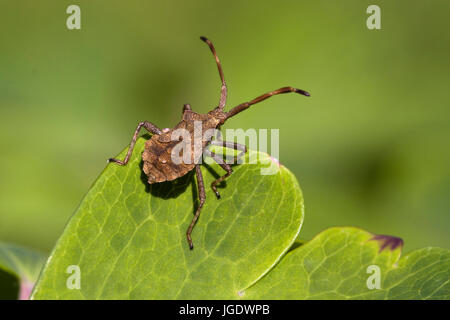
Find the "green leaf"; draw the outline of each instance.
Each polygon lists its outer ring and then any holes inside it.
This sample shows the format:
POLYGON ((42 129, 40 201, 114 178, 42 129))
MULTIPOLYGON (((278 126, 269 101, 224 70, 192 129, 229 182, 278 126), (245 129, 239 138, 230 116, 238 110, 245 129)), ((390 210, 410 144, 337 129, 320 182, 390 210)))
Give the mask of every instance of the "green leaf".
MULTIPOLYGON (((295 177, 267 155, 250 151, 246 161, 259 157, 259 163, 234 166, 234 173, 221 190, 222 200, 217 200, 208 185, 223 172, 217 164, 202 165, 207 191, 207 201, 193 233, 195 249, 190 252, 184 235, 196 208, 197 194, 193 173, 175 181, 148 186, 142 173, 140 156, 145 140, 138 139, 137 149, 128 165, 123 168, 111 163, 96 181, 65 229, 54 250, 35 288, 33 299, 268 299, 450 299, 450 252, 436 247, 413 251, 401 258, 401 243, 398 238, 380 237, 356 228, 334 228, 324 231, 308 242, 297 240, 303 217, 303 199, 295 177), (68 281, 73 275, 70 270, 71 265, 79 267, 80 289, 68 287, 68 281), (275 175, 261 175, 260 170, 269 166, 280 169, 275 175)), ((125 149, 119 157, 124 157, 125 149)))
MULTIPOLYGON (((141 152, 144 147, 145 140, 140 138, 130 162, 123 167, 110 163, 94 184, 69 222, 53 251, 33 293, 33 299, 200 299, 237 299, 243 291, 265 275, 280 259, 291 246, 297 237, 303 220, 303 198, 295 177, 285 168, 265 154, 250 151, 246 158, 253 160, 259 155, 258 164, 244 164, 233 166, 234 173, 226 181, 226 186, 220 189, 222 200, 217 200, 209 184, 224 172, 217 164, 202 165, 207 195, 206 203, 192 235, 195 249, 189 250, 185 234, 196 207, 197 192, 193 173, 172 182, 161 183, 148 186, 141 172, 141 152), (68 273, 69 266, 79 266, 80 289, 72 289, 65 284, 73 274, 68 273), (269 167, 279 169, 275 175, 261 175, 260 169, 269 167)), ((119 157, 124 157, 125 149, 119 157)))
POLYGON ((331 228, 319 234, 312 240, 288 252, 278 265, 260 281, 246 291, 244 296, 248 299, 450 299, 450 251, 439 248, 427 248, 416 250, 400 258, 401 251, 400 246, 394 250, 387 247, 380 252, 382 243, 372 239, 374 235, 360 229, 348 228, 331 228), (376 273, 372 270, 366 270, 370 266, 378 266, 380 271, 380 289, 369 289, 367 285, 368 278, 376 273))
POLYGON ((39 253, 19 246, 0 242, 0 299, 28 299, 32 289, 38 277, 40 271, 45 261, 45 257, 39 253))

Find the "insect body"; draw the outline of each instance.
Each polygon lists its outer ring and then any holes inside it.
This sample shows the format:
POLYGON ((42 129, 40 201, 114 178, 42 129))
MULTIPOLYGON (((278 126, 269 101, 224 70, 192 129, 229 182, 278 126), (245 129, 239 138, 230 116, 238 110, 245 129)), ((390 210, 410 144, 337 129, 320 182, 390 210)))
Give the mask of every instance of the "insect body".
MULTIPOLYGON (((183 112, 183 118, 181 122, 176 125, 173 129, 167 129, 160 134, 153 135, 151 139, 147 141, 145 150, 142 156, 144 163, 143 169, 148 178, 149 183, 161 182, 173 180, 184 175, 193 169, 200 161, 203 149, 209 144, 211 139, 203 139, 205 131, 217 128, 221 121, 225 119, 224 115, 216 111, 211 112, 207 114, 198 114, 189 109, 189 105, 185 105, 183 112), (196 140, 201 142, 201 148, 196 153, 192 152, 189 160, 178 164, 174 163, 172 156, 173 149, 180 141, 177 139, 174 140, 172 136, 175 130, 185 130, 193 137, 189 140, 196 140), (195 125, 201 130, 198 137, 194 137, 195 125)), ((187 143, 191 146, 193 143, 187 143)))
POLYGON ((238 105, 227 112, 224 111, 227 94, 227 88, 220 62, 212 42, 204 37, 200 39, 207 43, 215 58, 222 84, 219 105, 214 109, 206 114, 201 114, 194 112, 189 104, 184 104, 182 120, 172 129, 166 129, 162 130, 153 124, 147 121, 139 123, 136 129, 124 160, 112 158, 108 160, 121 165, 126 165, 133 151, 139 133, 142 127, 154 135, 146 142, 145 149, 142 155, 143 163, 143 171, 147 175, 149 184, 173 180, 183 176, 195 168, 200 202, 193 219, 186 234, 190 249, 194 249, 191 234, 194 226, 199 216, 206 199, 206 194, 200 166, 202 151, 205 150, 205 154, 212 157, 227 173, 211 183, 211 187, 219 200, 220 196, 216 186, 232 174, 232 169, 230 165, 223 162, 221 158, 214 153, 206 149, 210 144, 234 149, 242 152, 239 156, 246 153, 246 146, 236 143, 222 141, 218 139, 212 140, 212 136, 203 135, 207 130, 218 129, 228 119, 253 105, 262 101, 274 95, 293 92, 308 96, 308 92, 290 87, 284 87, 264 94, 250 101, 238 105), (187 161, 175 163, 171 157, 175 147, 180 143, 180 139, 173 139, 173 132, 183 128, 193 140, 201 138, 201 152, 193 152, 187 161), (195 136, 195 124, 201 124, 200 137, 195 136))

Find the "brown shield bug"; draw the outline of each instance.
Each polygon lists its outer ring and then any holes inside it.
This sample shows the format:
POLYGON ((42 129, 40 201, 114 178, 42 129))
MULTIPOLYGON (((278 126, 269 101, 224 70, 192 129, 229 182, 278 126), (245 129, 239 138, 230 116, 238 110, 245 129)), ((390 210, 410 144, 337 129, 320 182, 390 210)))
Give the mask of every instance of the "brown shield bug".
POLYGON ((147 121, 140 122, 135 131, 128 150, 124 160, 111 158, 107 161, 122 165, 126 165, 132 153, 141 128, 144 128, 154 135, 146 143, 144 152, 142 153, 143 165, 143 170, 147 177, 150 184, 173 180, 183 176, 195 168, 200 202, 192 221, 187 230, 186 234, 190 249, 194 249, 191 234, 205 202, 206 196, 202 173, 200 167, 201 158, 204 150, 206 155, 211 156, 227 173, 211 183, 211 187, 219 200, 220 196, 216 186, 232 174, 232 168, 228 163, 224 163, 222 158, 207 149, 208 145, 215 145, 233 149, 241 152, 240 156, 246 153, 246 146, 237 143, 221 141, 221 139, 203 138, 206 136, 201 134, 201 152, 194 153, 188 162, 174 163, 171 152, 180 141, 172 139, 172 133, 178 129, 185 129, 194 139, 195 123, 200 123, 202 132, 213 129, 219 129, 225 121, 251 106, 277 94, 293 92, 306 96, 310 96, 309 92, 291 87, 284 87, 259 96, 248 102, 241 103, 227 112, 224 111, 227 94, 227 88, 220 62, 212 42, 204 37, 200 38, 208 45, 215 58, 222 84, 219 105, 207 114, 201 114, 194 112, 189 104, 184 104, 182 119, 174 128, 161 130, 155 125, 147 121))

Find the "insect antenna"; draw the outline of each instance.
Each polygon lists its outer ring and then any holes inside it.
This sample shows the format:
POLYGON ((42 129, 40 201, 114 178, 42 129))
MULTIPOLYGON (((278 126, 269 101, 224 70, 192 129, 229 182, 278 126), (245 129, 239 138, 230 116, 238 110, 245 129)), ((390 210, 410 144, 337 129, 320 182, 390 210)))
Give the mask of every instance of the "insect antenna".
POLYGON ((248 102, 243 103, 233 108, 228 112, 224 113, 226 114, 226 119, 227 119, 245 110, 251 106, 252 105, 256 104, 265 100, 271 97, 272 96, 280 94, 293 92, 304 95, 309 97, 310 95, 309 93, 303 90, 294 88, 292 87, 284 87, 267 93, 260 96, 248 102))
POLYGON ((214 56, 214 57, 216 61, 219 73, 222 82, 221 93, 221 97, 220 97, 218 109, 223 112, 223 109, 226 103, 227 93, 227 88, 223 72, 220 61, 218 57, 215 49, 211 41, 205 37, 204 38, 203 36, 199 38, 206 43, 209 47, 214 56))

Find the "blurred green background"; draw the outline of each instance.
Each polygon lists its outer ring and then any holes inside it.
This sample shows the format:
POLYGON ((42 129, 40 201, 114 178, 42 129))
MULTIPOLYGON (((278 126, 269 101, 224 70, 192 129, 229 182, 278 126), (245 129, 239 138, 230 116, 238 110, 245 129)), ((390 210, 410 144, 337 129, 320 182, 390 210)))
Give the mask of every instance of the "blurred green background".
POLYGON ((301 237, 305 239, 330 226, 358 226, 372 232, 400 236, 405 240, 407 250, 430 245, 450 248, 450 168, 450 89, 450 4, 449 0, 417 1, 179 1, 2 1, 0 16, 0 140, 2 152, 0 159, 0 240, 18 243, 46 251, 50 250, 85 193, 106 164, 106 159, 115 155, 127 145, 138 121, 150 120, 162 128, 174 126, 180 118, 183 103, 190 103, 197 112, 207 112, 218 103, 220 84, 214 60, 199 36, 204 35, 213 40, 222 62, 229 90, 228 107, 234 106, 267 91, 288 85, 308 90, 313 96, 283 95, 266 101, 230 120, 225 128, 280 128, 280 161, 298 176, 305 197, 306 215, 301 237), (66 9, 71 3, 81 6, 82 30, 66 29, 66 9), (381 30, 368 30, 366 9, 370 3, 381 6, 381 30))

